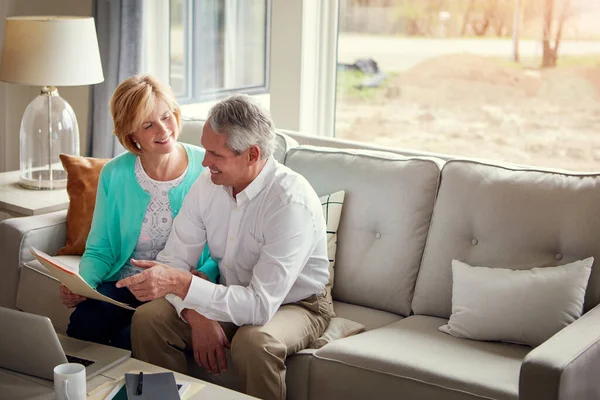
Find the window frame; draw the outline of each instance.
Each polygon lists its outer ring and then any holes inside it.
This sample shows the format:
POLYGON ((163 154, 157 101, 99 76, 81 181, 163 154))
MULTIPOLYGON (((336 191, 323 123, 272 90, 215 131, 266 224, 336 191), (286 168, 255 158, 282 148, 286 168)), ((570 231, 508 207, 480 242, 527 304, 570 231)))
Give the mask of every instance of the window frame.
MULTIPOLYGON (((269 0, 268 36, 267 40, 269 44, 265 70, 268 78, 268 88, 260 94, 253 92, 248 94, 257 97, 262 105, 269 109, 278 128, 319 136, 334 137, 338 20, 339 0, 269 0)), ((170 2, 153 1, 147 3, 144 8, 145 34, 145 56, 144 70, 156 76, 164 82, 170 82, 170 2)), ((202 119, 206 117, 206 112, 217 99, 213 98, 195 103, 186 101, 182 106, 183 114, 194 119, 202 119)), ((222 93, 224 98, 232 92, 222 93)))
POLYGON ((339 0, 278 0, 273 3, 271 62, 271 113, 278 128, 295 131, 314 136, 334 137, 336 86, 336 78, 339 0))
MULTIPOLYGON (((268 93, 270 85, 270 67, 269 62, 271 50, 269 37, 271 33, 271 20, 272 0, 265 0, 265 27, 263 33, 263 37, 265 45, 264 68, 262 75, 263 85, 238 86, 231 88, 204 89, 199 85, 198 74, 203 74, 199 66, 203 51, 194 52, 197 47, 195 42, 201 33, 197 30, 200 25, 198 21, 202 16, 201 9, 195 6, 195 0, 183 0, 185 21, 183 27, 184 46, 185 52, 183 75, 185 86, 183 93, 176 93, 177 101, 182 105, 202 103, 225 98, 234 93, 241 93, 252 95, 268 93)), ((238 3, 246 0, 234 0, 224 2, 225 12, 225 27, 229 35, 234 35, 237 25, 227 24, 227 15, 235 14, 238 3)), ((232 54, 230 41, 225 41, 223 53, 232 54)), ((169 61, 169 83, 171 75, 171 65, 169 61)), ((171 2, 169 0, 169 12, 171 2)), ((169 26, 170 28, 170 15, 169 17, 169 26)), ((169 27, 169 36, 171 31, 169 27)))

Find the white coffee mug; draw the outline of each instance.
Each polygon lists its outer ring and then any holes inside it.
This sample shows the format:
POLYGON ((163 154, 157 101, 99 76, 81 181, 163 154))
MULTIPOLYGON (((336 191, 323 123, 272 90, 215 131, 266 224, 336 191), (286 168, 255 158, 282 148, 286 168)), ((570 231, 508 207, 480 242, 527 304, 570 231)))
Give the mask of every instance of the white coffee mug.
POLYGON ((85 368, 83 365, 75 363, 67 363, 58 365, 54 369, 54 388, 57 400, 86 400, 86 377, 85 368))

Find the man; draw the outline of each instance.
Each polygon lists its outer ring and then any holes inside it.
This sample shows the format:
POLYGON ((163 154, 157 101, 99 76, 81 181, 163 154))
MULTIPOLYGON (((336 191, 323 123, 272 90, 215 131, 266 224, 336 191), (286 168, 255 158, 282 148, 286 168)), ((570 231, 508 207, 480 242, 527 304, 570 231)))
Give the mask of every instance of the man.
POLYGON ((140 274, 120 281, 118 287, 127 286, 140 301, 154 300, 136 309, 132 324, 132 347, 137 358, 180 372, 186 373, 185 351, 193 351, 195 361, 212 374, 227 370, 225 348, 231 348, 232 359, 246 393, 264 399, 286 399, 284 358, 306 347, 323 333, 330 319, 332 306, 324 294, 329 275, 325 223, 319 198, 304 177, 275 161, 272 155, 275 145, 274 125, 270 116, 247 96, 236 95, 213 106, 205 125, 201 142, 206 151, 203 163, 205 169, 188 193, 164 249, 154 261, 131 261, 135 265, 150 268, 140 274), (208 242, 212 258, 219 261, 220 284, 214 284, 190 273, 208 242))

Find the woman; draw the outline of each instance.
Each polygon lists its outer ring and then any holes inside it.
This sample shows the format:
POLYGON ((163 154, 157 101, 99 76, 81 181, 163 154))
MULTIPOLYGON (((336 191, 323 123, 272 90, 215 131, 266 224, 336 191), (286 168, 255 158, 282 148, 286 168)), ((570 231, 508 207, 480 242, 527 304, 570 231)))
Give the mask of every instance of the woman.
MULTIPOLYGON (((140 271, 130 264, 130 260, 153 260, 164 247, 171 229, 173 219, 180 210, 184 197, 202 170, 203 148, 177 142, 181 125, 181 111, 170 88, 152 76, 139 74, 124 80, 113 93, 110 103, 115 135, 128 151, 108 162, 100 174, 92 226, 80 264, 79 274, 99 292, 119 301, 135 306, 140 304, 127 288, 116 289, 115 282, 140 271)), ((80 339, 130 349, 130 325, 133 312, 105 302, 90 300, 73 293, 62 285, 60 291, 63 304, 70 308, 76 307, 70 318, 67 335, 80 339)), ((199 275, 214 282, 217 278, 218 267, 205 250, 199 262, 199 275)))

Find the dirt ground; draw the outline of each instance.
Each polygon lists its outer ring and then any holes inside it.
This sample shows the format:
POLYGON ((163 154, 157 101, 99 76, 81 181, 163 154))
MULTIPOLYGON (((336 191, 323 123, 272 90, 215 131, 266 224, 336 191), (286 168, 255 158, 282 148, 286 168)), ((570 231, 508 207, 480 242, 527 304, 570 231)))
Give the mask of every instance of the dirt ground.
POLYGON ((559 67, 555 69, 541 70, 526 69, 496 59, 473 55, 462 54, 442 56, 425 61, 407 71, 389 78, 382 86, 367 93, 359 93, 355 90, 346 91, 338 86, 336 118, 336 137, 392 147, 505 161, 522 164, 582 171, 600 171, 600 66, 559 67))

